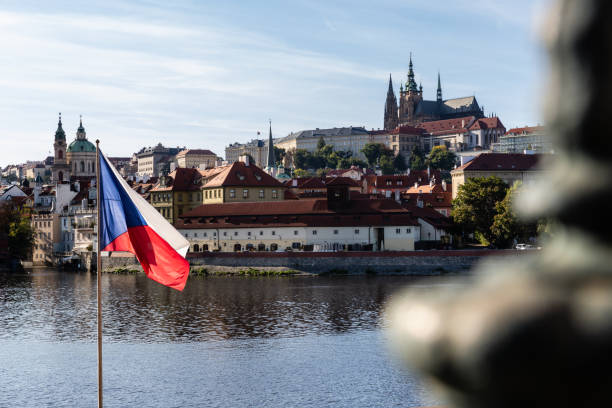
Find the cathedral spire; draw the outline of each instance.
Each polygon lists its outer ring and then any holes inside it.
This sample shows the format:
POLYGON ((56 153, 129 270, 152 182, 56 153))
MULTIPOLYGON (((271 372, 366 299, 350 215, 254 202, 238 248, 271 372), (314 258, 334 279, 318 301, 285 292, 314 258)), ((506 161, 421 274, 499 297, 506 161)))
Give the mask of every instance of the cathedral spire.
POLYGON ((414 74, 412 58, 410 52, 409 67, 408 76, 408 80, 406 84, 406 90, 415 92, 419 89, 417 89, 417 85, 414 78, 415 78, 415 74, 414 74))
POLYGON ((269 119, 269 138, 268 142, 267 163, 267 168, 271 168, 275 167, 275 156, 273 142, 271 126, 271 119, 269 119))
POLYGON ((384 129, 388 130, 396 128, 398 123, 398 111, 397 100, 393 88, 392 79, 390 73, 389 79, 389 83, 387 95, 385 104, 384 123, 384 129))
POLYGON ((442 90, 441 85, 440 74, 438 71, 438 80, 437 97, 437 102, 442 102, 442 90))

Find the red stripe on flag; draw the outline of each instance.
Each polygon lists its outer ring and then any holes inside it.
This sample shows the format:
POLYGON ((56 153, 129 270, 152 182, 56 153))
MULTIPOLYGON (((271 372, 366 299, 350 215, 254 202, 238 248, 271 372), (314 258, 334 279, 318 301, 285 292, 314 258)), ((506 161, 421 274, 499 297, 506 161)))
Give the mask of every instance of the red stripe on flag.
POLYGON ((189 262, 184 258, 152 229, 148 226, 129 227, 127 232, 118 236, 101 251, 124 251, 133 253, 139 261, 147 277, 169 287, 182 291, 186 283, 189 272, 189 262))

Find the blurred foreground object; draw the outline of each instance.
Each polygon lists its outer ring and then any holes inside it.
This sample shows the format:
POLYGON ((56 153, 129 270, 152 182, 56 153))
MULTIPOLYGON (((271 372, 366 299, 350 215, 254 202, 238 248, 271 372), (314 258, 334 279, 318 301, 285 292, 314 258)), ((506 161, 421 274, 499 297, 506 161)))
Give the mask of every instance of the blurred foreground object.
POLYGON ((478 281, 467 290, 439 292, 425 296, 409 293, 396 297, 389 307, 390 333, 394 346, 406 361, 430 379, 453 407, 595 407, 612 406, 612 238, 609 206, 612 201, 612 149, 608 123, 612 115, 612 23, 612 2, 608 0, 559 0, 552 11, 545 28, 551 57, 551 69, 546 118, 558 151, 547 182, 523 194, 518 204, 526 217, 554 216, 559 224, 556 233, 545 249, 512 264, 482 265, 478 281))

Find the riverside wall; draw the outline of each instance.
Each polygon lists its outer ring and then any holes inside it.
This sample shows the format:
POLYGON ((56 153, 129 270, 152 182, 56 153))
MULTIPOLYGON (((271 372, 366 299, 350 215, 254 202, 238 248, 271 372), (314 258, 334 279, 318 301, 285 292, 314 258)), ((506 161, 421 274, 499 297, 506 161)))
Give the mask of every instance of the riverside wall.
MULTIPOLYGON (((219 253, 210 252, 187 254, 192 268, 205 268, 209 273, 238 271, 250 268, 276 270, 290 270, 311 274, 339 273, 358 274, 370 273, 389 274, 412 274, 416 275, 466 272, 482 259, 490 257, 515 257, 522 254, 514 250, 444 250, 440 251, 379 252, 324 252, 320 253, 308 252, 280 253, 261 252, 219 253)), ((135 257, 131 256, 113 254, 110 258, 102 257, 102 267, 105 272, 119 269, 142 270, 135 257)))

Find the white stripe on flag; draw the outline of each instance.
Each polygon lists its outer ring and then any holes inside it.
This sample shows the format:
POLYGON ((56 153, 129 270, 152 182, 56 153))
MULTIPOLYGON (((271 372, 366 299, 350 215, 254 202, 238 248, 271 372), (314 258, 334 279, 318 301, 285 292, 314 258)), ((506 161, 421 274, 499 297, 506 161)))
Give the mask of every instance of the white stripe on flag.
POLYGON ((189 246, 189 242, 152 206, 140 195, 131 188, 102 152, 102 155, 115 176, 119 181, 121 185, 138 209, 148 225, 151 228, 158 234, 185 259, 189 246))

